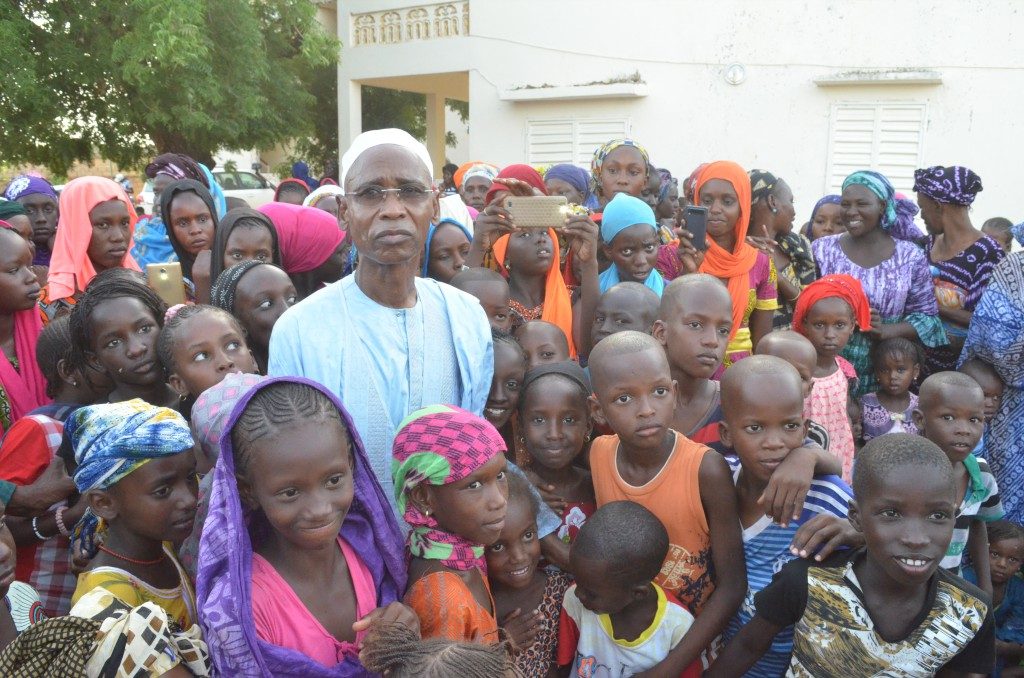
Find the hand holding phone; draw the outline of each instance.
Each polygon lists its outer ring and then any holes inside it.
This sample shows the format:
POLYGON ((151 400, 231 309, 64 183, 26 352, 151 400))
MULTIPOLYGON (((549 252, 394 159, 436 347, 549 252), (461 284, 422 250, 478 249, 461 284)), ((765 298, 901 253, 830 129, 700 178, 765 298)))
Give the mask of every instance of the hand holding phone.
POLYGON ((565 196, 510 196, 505 199, 504 208, 509 212, 516 227, 520 229, 542 229, 555 228, 563 226, 568 215, 567 209, 568 205, 565 196))
POLYGON ((686 206, 683 216, 685 229, 691 234, 692 238, 691 244, 696 249, 704 252, 707 248, 706 235, 707 237, 707 217, 708 211, 706 207, 698 206, 686 206))

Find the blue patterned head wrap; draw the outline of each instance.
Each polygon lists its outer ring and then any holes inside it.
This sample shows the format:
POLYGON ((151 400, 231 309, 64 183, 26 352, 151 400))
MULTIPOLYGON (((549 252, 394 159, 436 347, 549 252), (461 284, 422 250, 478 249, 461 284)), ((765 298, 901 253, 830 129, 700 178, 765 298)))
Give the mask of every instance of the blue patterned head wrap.
POLYGON ((195 444, 188 424, 180 414, 168 408, 153 406, 138 398, 128 401, 80 407, 72 414, 66 423, 65 432, 73 446, 77 467, 73 480, 81 493, 96 489, 105 490, 153 459, 174 455, 191 449, 195 444))

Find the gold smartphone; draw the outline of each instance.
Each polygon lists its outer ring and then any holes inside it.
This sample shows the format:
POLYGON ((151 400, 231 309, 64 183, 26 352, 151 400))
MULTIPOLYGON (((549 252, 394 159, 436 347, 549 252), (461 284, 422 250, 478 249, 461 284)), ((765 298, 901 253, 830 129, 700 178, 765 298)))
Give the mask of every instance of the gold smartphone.
POLYGON ((564 226, 568 211, 568 204, 565 196, 510 196, 505 199, 504 207, 511 214, 514 224, 520 229, 545 229, 564 226))
POLYGON ((147 280, 150 287, 170 306, 186 303, 185 290, 180 262, 147 264, 147 280))

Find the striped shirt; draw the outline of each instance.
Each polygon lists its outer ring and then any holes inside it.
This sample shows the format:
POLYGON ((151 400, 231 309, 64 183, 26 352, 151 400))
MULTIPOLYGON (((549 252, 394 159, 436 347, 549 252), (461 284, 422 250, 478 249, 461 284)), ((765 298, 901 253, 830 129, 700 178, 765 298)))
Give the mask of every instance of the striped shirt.
POLYGON ((964 550, 966 549, 972 521, 977 520, 988 522, 1001 519, 1004 514, 996 480, 985 460, 969 454, 963 462, 968 471, 968 484, 964 498, 957 511, 953 535, 946 555, 939 565, 958 574, 964 550))
MULTIPOLYGON (((845 519, 853 491, 837 475, 818 476, 813 479, 799 520, 784 528, 774 523, 771 518, 764 516, 742 532, 746 564, 748 587, 743 603, 728 625, 724 638, 727 644, 755 614, 754 596, 769 584, 776 573, 794 557, 788 549, 798 528, 816 515, 828 513, 845 519)), ((745 675, 749 677, 777 678, 786 674, 792 650, 793 629, 790 625, 776 636, 770 649, 745 675)), ((738 457, 731 456, 727 459, 735 483, 738 479, 741 466, 738 457)))

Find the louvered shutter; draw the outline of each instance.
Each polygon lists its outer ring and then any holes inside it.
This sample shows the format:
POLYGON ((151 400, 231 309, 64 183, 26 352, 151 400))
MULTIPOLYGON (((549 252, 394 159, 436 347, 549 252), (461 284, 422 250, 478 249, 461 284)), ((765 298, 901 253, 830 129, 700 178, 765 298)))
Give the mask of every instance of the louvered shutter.
POLYGON ((594 152, 599 146, 612 139, 629 136, 630 125, 628 119, 621 118, 609 119, 589 119, 568 118, 564 119, 532 120, 527 121, 526 147, 527 163, 533 165, 551 165, 563 163, 574 163, 583 167, 589 167, 594 152))
POLYGON ((926 105, 922 103, 878 102, 874 103, 833 103, 831 108, 829 148, 826 193, 839 193, 845 177, 855 170, 873 169, 887 176, 893 183, 897 190, 909 194, 912 190, 914 169, 920 166, 923 136, 926 120, 926 105))

